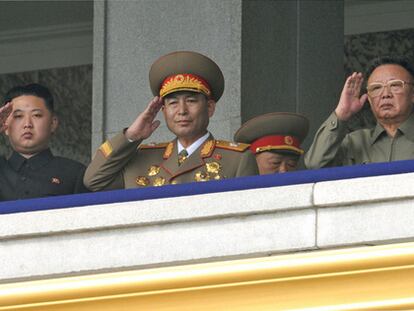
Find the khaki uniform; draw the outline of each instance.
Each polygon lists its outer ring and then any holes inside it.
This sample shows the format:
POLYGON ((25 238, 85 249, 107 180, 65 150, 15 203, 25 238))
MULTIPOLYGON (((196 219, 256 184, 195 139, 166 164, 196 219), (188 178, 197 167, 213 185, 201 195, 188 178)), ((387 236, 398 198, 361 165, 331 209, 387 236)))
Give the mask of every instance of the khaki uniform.
POLYGON ((86 186, 92 191, 166 185, 167 184, 177 184, 202 181, 226 179, 241 176, 254 175, 258 174, 255 158, 251 153, 247 144, 240 144, 216 140, 211 136, 179 166, 178 163, 177 144, 176 140, 168 143, 141 145, 137 142, 129 142, 122 132, 102 145, 87 169, 84 180, 86 186))
POLYGON ((414 114, 411 114, 409 118, 400 126, 398 132, 394 138, 389 137, 383 127, 378 124, 373 128, 369 129, 362 129, 349 133, 347 131, 346 122, 339 120, 333 112, 319 129, 309 150, 305 156, 305 164, 308 168, 315 169, 323 167, 347 165, 371 163, 376 162, 387 162, 399 160, 414 159, 414 114))
MULTIPOLYGON (((215 140, 212 135, 179 166, 178 161, 177 140, 167 143, 144 145, 138 145, 142 142, 129 142, 122 132, 103 144, 98 151, 85 173, 84 182, 89 189, 95 191, 101 190, 131 188, 215 180, 258 174, 258 169, 255 159, 249 150, 249 145, 215 140)), ((208 100, 218 101, 224 92, 224 76, 216 63, 204 55, 189 51, 177 51, 160 57, 151 67, 149 74, 150 86, 154 95, 163 98, 178 91, 191 92, 203 94, 208 100)), ((207 110, 204 115, 195 115, 194 118, 205 118, 209 117, 207 110)), ((176 113, 185 115, 190 113, 184 109, 176 113)), ((204 129, 196 129, 199 135, 204 129)))

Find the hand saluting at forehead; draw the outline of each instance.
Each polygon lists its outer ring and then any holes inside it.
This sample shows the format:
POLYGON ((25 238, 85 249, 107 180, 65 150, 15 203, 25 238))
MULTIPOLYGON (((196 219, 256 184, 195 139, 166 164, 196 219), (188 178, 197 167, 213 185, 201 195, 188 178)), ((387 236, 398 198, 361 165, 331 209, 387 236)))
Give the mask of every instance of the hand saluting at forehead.
POLYGON ((363 78, 362 73, 358 73, 354 72, 351 76, 348 77, 343 88, 340 99, 335 111, 338 119, 345 121, 350 119, 356 113, 361 110, 364 104, 367 99, 367 94, 363 94, 360 98, 361 87, 363 82, 363 78))
POLYGON ((155 119, 163 104, 162 98, 156 95, 150 102, 147 107, 136 119, 127 130, 125 134, 128 139, 136 141, 145 139, 149 137, 158 127, 160 125, 160 121, 156 120, 155 119))
POLYGON ((6 121, 8 117, 12 111, 12 106, 11 102, 8 102, 7 104, 2 107, 0 107, 0 133, 4 132, 6 129, 7 128, 6 121))

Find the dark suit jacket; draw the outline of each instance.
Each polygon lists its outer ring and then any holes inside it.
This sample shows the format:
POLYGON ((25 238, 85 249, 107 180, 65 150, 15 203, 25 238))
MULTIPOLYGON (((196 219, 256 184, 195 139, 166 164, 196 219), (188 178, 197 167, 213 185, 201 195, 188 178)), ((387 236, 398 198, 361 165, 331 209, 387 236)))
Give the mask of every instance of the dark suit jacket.
POLYGON ((47 149, 28 159, 25 158, 15 151, 8 160, 0 156, 0 201, 9 200, 25 199, 32 198, 79 193, 88 191, 83 184, 83 175, 85 170, 85 166, 78 162, 62 157, 56 157, 47 149))

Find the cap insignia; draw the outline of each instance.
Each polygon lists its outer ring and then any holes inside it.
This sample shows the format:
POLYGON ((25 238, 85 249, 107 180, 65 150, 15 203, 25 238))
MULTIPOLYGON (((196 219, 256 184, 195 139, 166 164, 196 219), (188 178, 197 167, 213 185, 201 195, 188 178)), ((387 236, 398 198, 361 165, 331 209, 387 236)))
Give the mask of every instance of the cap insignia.
POLYGON ((293 136, 275 135, 265 136, 261 137, 253 142, 250 147, 251 151, 255 154, 266 151, 276 150, 276 151, 280 150, 291 151, 300 155, 305 152, 300 148, 300 143, 299 139, 293 136))
POLYGON ((294 141, 293 142, 293 137, 289 136, 286 136, 285 135, 284 140, 287 145, 292 145, 294 141))
POLYGON ((179 91, 192 91, 205 94, 207 97, 211 97, 211 89, 209 85, 205 80, 198 76, 191 74, 181 73, 183 74, 179 74, 173 75, 168 77, 162 82, 159 96, 163 97, 171 93, 179 91))

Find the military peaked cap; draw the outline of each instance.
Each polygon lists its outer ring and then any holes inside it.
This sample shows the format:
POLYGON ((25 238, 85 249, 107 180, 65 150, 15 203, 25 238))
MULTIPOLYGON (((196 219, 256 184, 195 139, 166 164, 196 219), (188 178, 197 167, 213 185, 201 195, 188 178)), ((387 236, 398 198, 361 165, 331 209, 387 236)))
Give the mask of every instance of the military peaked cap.
POLYGON ((277 151, 297 154, 300 155, 304 152, 300 146, 307 134, 309 129, 309 122, 307 118, 300 114, 285 112, 276 112, 258 116, 244 123, 234 135, 234 141, 251 144, 250 149, 255 154, 266 151, 277 151))
POLYGON ((181 91, 191 91, 205 94, 209 98, 218 101, 222 95, 224 90, 224 77, 218 65, 209 58, 199 53, 188 51, 178 51, 163 56, 156 60, 151 67, 149 74, 150 87, 154 96, 159 96, 163 97, 174 92, 181 91))

